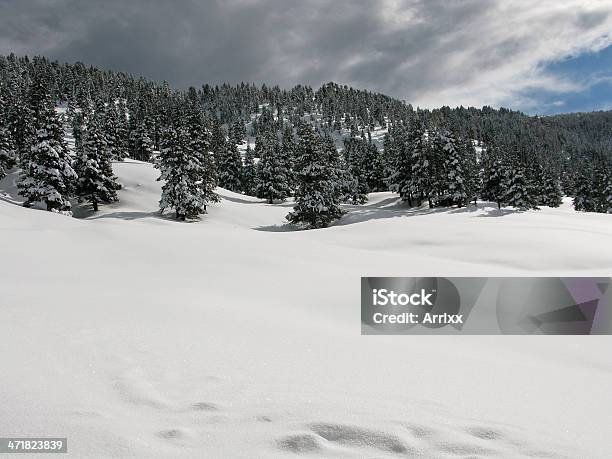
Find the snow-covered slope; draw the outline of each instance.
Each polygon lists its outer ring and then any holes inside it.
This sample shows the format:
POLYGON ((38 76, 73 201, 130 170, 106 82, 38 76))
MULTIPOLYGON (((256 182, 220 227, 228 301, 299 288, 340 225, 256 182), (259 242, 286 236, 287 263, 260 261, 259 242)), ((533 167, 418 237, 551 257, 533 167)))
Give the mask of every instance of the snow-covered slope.
POLYGON ((360 336, 360 275, 611 275, 612 218, 607 215, 576 213, 566 203, 562 208, 518 213, 481 204, 477 210, 417 210, 404 208, 391 193, 375 193, 364 207, 346 207, 351 212, 331 229, 292 232, 282 222, 292 204, 271 205, 219 189, 222 198, 199 223, 179 223, 158 214, 159 174, 150 165, 131 161, 114 165, 121 182, 120 202, 92 215, 80 209, 81 220, 15 206, 13 175, 0 182, 0 356, 3 366, 0 378, 0 430, 3 436, 66 436, 73 457, 279 457, 300 454, 339 457, 419 456, 430 457, 608 457, 612 447, 609 431, 612 408, 612 358, 610 337, 360 336))

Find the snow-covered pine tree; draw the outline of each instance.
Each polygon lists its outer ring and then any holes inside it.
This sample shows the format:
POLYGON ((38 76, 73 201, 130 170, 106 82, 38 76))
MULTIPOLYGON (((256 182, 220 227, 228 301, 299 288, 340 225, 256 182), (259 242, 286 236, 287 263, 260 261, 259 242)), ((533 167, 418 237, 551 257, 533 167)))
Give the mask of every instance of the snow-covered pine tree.
POLYGON ((174 209, 176 218, 183 221, 197 219, 201 214, 206 213, 206 206, 209 201, 210 193, 204 180, 208 174, 206 157, 209 152, 192 150, 190 135, 186 127, 180 126, 167 128, 161 137, 161 152, 155 163, 155 167, 161 170, 161 174, 158 180, 165 182, 162 188, 162 196, 159 204, 162 214, 165 209, 170 208, 174 209))
POLYGON ((540 163, 534 158, 530 158, 530 161, 525 166, 525 171, 532 197, 537 205, 541 205, 544 200, 544 170, 540 163))
POLYGON ((11 141, 17 161, 24 157, 29 153, 35 133, 35 122, 32 111, 28 102, 29 98, 29 87, 30 81, 28 76, 19 74, 14 70, 15 73, 11 72, 9 81, 3 87, 5 94, 4 105, 5 127, 9 130, 11 141))
POLYGON ((594 198, 593 181, 593 174, 589 167, 585 167, 578 175, 575 182, 575 190, 573 202, 574 208, 577 211, 594 212, 597 206, 596 201, 594 198))
MULTIPOLYGON (((367 202, 370 190, 368 182, 368 173, 372 166, 368 153, 368 146, 364 140, 357 137, 350 137, 344 140, 344 160, 346 164, 346 169, 351 176, 346 178, 347 180, 346 184, 351 186, 351 190, 348 194, 348 201, 355 205, 367 202)), ((346 191, 342 194, 346 195, 346 191)))
POLYGON ((98 110, 102 110, 104 135, 107 143, 107 147, 110 153, 112 160, 117 161, 123 161, 127 156, 127 151, 121 137, 120 122, 121 124, 121 114, 118 108, 114 102, 102 106, 98 105, 96 109, 98 110))
POLYGON ((146 120, 136 121, 136 128, 131 132, 130 137, 131 148, 130 157, 137 160, 147 162, 152 160, 154 153, 153 141, 150 136, 148 128, 148 123, 146 120))
POLYGON ((597 160, 594 167, 593 176, 594 180, 593 187, 593 198, 595 206, 594 212, 605 213, 612 213, 612 167, 607 159, 602 158, 597 160))
POLYGON ((28 89, 28 97, 27 101, 29 114, 33 117, 29 120, 32 122, 32 126, 29 126, 29 130, 34 136, 40 125, 40 118, 42 113, 48 111, 49 107, 54 107, 55 103, 51 94, 51 88, 50 75, 41 69, 37 69, 34 73, 31 83, 28 89))
MULTIPOLYGON (((196 158, 199 165, 198 172, 201 181, 200 185, 204 204, 204 213, 207 209, 207 203, 212 202, 218 202, 219 198, 214 192, 217 185, 217 173, 209 135, 203 115, 199 98, 196 89, 190 86, 187 96, 187 103, 185 109, 185 115, 176 123, 180 127, 184 124, 188 138, 187 145, 187 152, 191 157, 196 158)), ((181 134, 182 130, 179 129, 177 133, 181 134)))
POLYGON ((410 146, 411 154, 411 173, 409 183, 411 195, 417 199, 417 205, 421 204, 424 199, 428 200, 430 207, 433 207, 433 199, 435 191, 434 186, 435 179, 432 168, 431 153, 431 149, 429 143, 429 134, 421 124, 417 124, 412 135, 412 141, 410 146))
POLYGON ((339 198, 341 203, 354 203, 355 191, 359 185, 357 181, 350 172, 346 163, 345 158, 341 156, 337 173, 333 180, 339 192, 339 198))
POLYGON ((383 154, 378 149, 376 145, 369 136, 366 149, 366 153, 367 161, 370 165, 367 172, 366 177, 370 193, 371 192, 386 191, 388 188, 385 182, 386 175, 385 174, 385 159, 383 154))
POLYGON ((214 161, 218 172, 220 163, 223 162, 222 158, 225 154, 227 150, 227 141, 225 132, 219 121, 213 117, 208 120, 210 135, 209 148, 213 155, 214 161))
POLYGON ((488 146, 484 151, 484 156, 482 160, 481 179, 482 187, 481 196, 484 200, 496 202, 499 210, 504 203, 507 192, 506 186, 507 182, 506 178, 507 174, 505 165, 500 152, 495 146, 488 146))
POLYGON ((398 193, 403 201, 408 202, 409 206, 413 206, 413 201, 412 186, 413 182, 412 177, 412 167, 413 163, 412 156, 412 136, 402 127, 397 127, 392 130, 385 143, 385 155, 387 158, 387 164, 390 170, 390 175, 388 180, 389 188, 392 192, 398 193))
POLYGON ((467 203, 473 201, 475 206, 482 188, 479 157, 472 139, 463 139, 460 143, 459 147, 463 158, 463 167, 467 199, 467 203))
POLYGON ((335 165, 330 164, 330 153, 326 150, 309 125, 301 125, 298 131, 298 142, 296 163, 297 175, 297 187, 295 195, 296 203, 292 212, 287 215, 288 221, 295 224, 304 224, 309 228, 324 228, 344 214, 340 206, 340 192, 339 187, 334 181, 335 176, 334 171, 335 165))
POLYGON ((516 162, 508 168, 508 173, 506 177, 506 182, 505 186, 506 190, 504 200, 507 204, 520 210, 538 209, 536 199, 533 193, 532 185, 523 166, 516 162))
MULTIPOLYGON (((427 171, 428 191, 428 197, 429 206, 450 205, 454 204, 449 198, 447 186, 448 178, 446 175, 446 154, 445 149, 446 145, 443 132, 439 128, 434 128, 426 131, 426 145, 425 156, 428 166, 424 169, 427 171)), ((461 153, 457 156, 461 159, 461 153)), ((453 142, 456 150, 457 145, 453 142)))
POLYGON ((9 169, 11 169, 16 163, 16 157, 15 148, 13 144, 11 133, 8 126, 8 117, 6 111, 7 106, 6 102, 6 98, 4 87, 0 83, 0 180, 5 176, 9 169))
POLYGON ((2 126, 0 126, 0 180, 5 177, 9 170, 15 165, 16 161, 15 154, 11 139, 9 136, 9 130, 2 126))
POLYGON ((602 193, 603 203, 602 211, 609 214, 612 214, 612 175, 609 175, 607 183, 602 193))
POLYGON ((229 130, 229 141, 236 145, 240 144, 245 140, 247 136, 246 128, 244 124, 241 120, 236 120, 231 126, 229 130))
POLYGON ((95 108, 96 112, 98 112, 97 116, 101 119, 101 128, 109 155, 112 161, 120 160, 120 154, 118 151, 117 130, 116 119, 113 115, 113 108, 112 104, 104 104, 101 100, 97 100, 95 108))
POLYGON ((583 159, 588 163, 583 165, 581 170, 577 175, 574 188, 574 209, 586 212, 591 212, 612 213, 612 167, 606 158, 596 154, 595 157, 583 159))
POLYGON ((339 154, 334 140, 328 133, 321 138, 318 138, 322 148, 327 154, 330 181, 336 189, 335 194, 338 196, 339 202, 346 202, 355 203, 355 191, 359 186, 357 179, 351 173, 343 155, 339 154))
POLYGON ((177 219, 181 220, 194 219, 207 212, 207 203, 219 201, 219 197, 213 193, 216 186, 216 172, 198 96, 194 88, 190 88, 188 92, 185 105, 173 113, 172 125, 167 127, 162 133, 160 140, 161 151, 154 166, 162 171, 158 180, 165 182, 162 188, 162 195, 159 205, 162 213, 167 208, 173 208, 177 219))
POLYGON ((542 182, 540 187, 541 191, 540 198, 538 204, 550 207, 559 207, 562 203, 562 196, 563 196, 559 180, 552 171, 543 169, 541 177, 542 182))
POLYGON ((21 160, 22 173, 18 184, 19 194, 25 198, 24 206, 29 207, 39 204, 45 205, 46 210, 71 215, 71 206, 69 197, 73 190, 77 176, 71 165, 71 159, 66 145, 63 138, 63 130, 53 104, 48 95, 42 94, 43 99, 37 107, 38 111, 35 118, 36 128, 35 142, 31 147, 30 152, 24 155, 21 160))
POLYGON ((438 142, 442 144, 443 155, 444 159, 443 163, 444 177, 442 184, 442 192, 443 200, 449 204, 455 204, 460 207, 467 204, 468 197, 466 189, 466 183, 461 154, 457 146, 457 142, 455 136, 451 132, 447 132, 439 134, 438 142))
POLYGON ((258 136, 256 142, 256 155, 260 158, 257 167, 257 197, 264 198, 271 204, 276 200, 284 201, 291 193, 289 182, 289 176, 290 170, 283 157, 282 151, 282 147, 273 131, 265 131, 258 136))
POLYGON ((242 160, 236 144, 230 139, 230 141, 223 142, 222 146, 223 150, 217 152, 216 157, 216 163, 218 181, 218 185, 231 191, 240 193, 241 189, 242 165, 242 160))
POLYGON ((575 196, 575 184, 577 177, 578 169, 570 159, 566 158, 564 162, 561 164, 560 169, 559 177, 562 194, 566 196, 575 196))
POLYGON ((87 121, 83 128, 82 134, 83 138, 81 148, 77 150, 77 156, 75 162, 75 169, 78 175, 77 190, 77 195, 80 202, 90 202, 94 211, 98 211, 99 204, 114 202, 118 200, 116 191, 121 188, 113 172, 111 154, 105 137, 103 111, 97 109, 87 121))
POLYGON ((294 170, 295 164, 295 153, 296 145, 293 134, 293 128, 291 124, 288 124, 283 131, 281 141, 281 146, 282 162, 288 170, 288 180, 289 188, 292 193, 295 188, 295 182, 296 182, 294 170))
POLYGON ((70 110, 68 111, 69 117, 69 122, 75 144, 75 149, 79 151, 82 147, 82 134, 84 122, 84 115, 82 111, 70 110))
POLYGON ((244 159, 244 163, 242 169, 242 175, 241 186, 243 191, 246 195, 253 196, 256 194, 257 184, 257 171, 254 159, 255 158, 254 153, 249 144, 247 144, 244 159))
POLYGON ((123 160, 129 157, 129 122, 126 104, 124 100, 121 99, 116 102, 115 109, 115 117, 116 135, 118 159, 123 160))

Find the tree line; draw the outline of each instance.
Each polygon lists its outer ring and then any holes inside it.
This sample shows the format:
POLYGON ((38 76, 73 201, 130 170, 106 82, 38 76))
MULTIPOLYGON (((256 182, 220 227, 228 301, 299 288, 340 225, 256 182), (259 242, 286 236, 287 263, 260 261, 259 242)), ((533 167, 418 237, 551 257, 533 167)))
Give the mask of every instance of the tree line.
POLYGON ((206 211, 207 204, 219 200, 214 192, 216 186, 259 197, 271 204, 294 196, 296 204, 287 220, 311 227, 325 227, 343 214, 340 203, 364 204, 370 191, 396 191, 409 206, 464 206, 481 199, 521 209, 560 205, 562 194, 573 196, 576 210, 612 213, 612 178, 609 149, 612 122, 609 113, 538 118, 502 109, 463 109, 414 110, 409 104, 378 94, 329 83, 316 91, 304 85, 287 90, 245 84, 174 91, 165 83, 160 84, 126 74, 52 62, 44 58, 21 58, 0 56, 0 177, 17 164, 21 169, 19 191, 28 206, 42 204, 47 210, 70 213, 70 198, 90 203, 95 212, 100 204, 116 201, 119 186, 111 165, 126 158, 154 162, 163 183, 160 209, 172 209, 180 220, 196 218, 206 211), (382 151, 372 140, 372 131, 386 129, 382 151), (71 131, 75 141, 74 152, 66 144, 65 131, 71 131), (55 110, 60 102, 68 108, 63 116, 55 110), (255 136, 254 150, 248 139, 255 136), (246 143, 244 155, 238 149, 246 143))

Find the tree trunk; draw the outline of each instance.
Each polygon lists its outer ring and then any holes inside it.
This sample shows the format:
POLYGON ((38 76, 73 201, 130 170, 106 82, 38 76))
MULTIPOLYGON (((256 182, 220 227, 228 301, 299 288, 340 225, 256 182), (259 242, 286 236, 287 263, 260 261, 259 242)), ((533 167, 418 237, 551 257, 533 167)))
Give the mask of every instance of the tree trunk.
POLYGON ((98 203, 96 199, 95 198, 92 202, 94 212, 97 212, 98 210, 98 203))

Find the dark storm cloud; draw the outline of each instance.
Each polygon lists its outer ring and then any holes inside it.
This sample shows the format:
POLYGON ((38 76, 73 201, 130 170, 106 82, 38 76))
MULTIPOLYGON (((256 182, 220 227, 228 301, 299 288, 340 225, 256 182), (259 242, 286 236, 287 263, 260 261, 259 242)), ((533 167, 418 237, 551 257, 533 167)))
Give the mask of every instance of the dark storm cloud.
POLYGON ((91 0, 0 0, 0 53, 43 54, 58 60, 72 62, 79 60, 92 65, 126 71, 169 82, 180 87, 209 83, 250 81, 289 86, 300 83, 315 85, 331 80, 387 93, 421 105, 526 103, 519 98, 522 91, 545 85, 548 90, 570 91, 579 83, 560 80, 539 70, 542 64, 571 54, 599 48, 608 44, 607 32, 612 28, 609 2, 571 0, 560 6, 553 0, 538 2, 474 0, 455 1, 383 0, 341 0, 337 1, 307 0, 145 1, 91 0))

